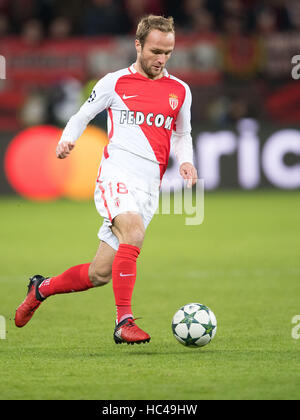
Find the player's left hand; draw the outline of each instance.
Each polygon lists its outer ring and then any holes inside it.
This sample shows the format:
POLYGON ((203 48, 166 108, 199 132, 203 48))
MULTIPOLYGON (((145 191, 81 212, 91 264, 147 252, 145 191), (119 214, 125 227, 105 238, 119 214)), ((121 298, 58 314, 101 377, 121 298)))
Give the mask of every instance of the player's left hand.
POLYGON ((189 162, 185 162, 181 164, 180 169, 180 174, 183 178, 183 179, 187 180, 187 188, 191 188, 192 186, 196 184, 198 177, 196 168, 190 163, 189 162))

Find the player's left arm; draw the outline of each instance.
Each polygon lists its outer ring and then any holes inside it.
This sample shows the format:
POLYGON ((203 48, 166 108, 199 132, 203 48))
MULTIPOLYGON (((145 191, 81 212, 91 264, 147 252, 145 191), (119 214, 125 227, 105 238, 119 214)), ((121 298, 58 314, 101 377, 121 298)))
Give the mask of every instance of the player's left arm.
POLYGON ((176 121, 176 130, 173 131, 172 136, 172 146, 174 150, 175 155, 180 167, 179 171, 181 176, 187 181, 187 187, 190 188, 196 184, 198 178, 197 171, 194 165, 193 154, 193 143, 191 133, 191 107, 192 97, 190 89, 187 84, 185 86, 186 92, 185 99, 178 114, 176 121))

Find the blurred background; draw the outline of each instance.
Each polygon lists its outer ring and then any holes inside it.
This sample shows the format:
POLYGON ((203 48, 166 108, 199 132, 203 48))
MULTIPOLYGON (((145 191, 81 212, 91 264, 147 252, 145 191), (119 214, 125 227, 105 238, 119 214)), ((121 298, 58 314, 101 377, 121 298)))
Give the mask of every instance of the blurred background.
MULTIPOLYGON (((300 188, 300 84, 297 65, 300 52, 300 0, 64 0, 0 0, 0 44, 1 66, 0 95, 0 194, 19 194, 31 199, 51 200, 62 196, 77 199, 88 199, 93 196, 94 182, 103 147, 107 142, 105 113, 96 117, 84 134, 85 138, 68 164, 55 161, 54 150, 62 129, 70 117, 88 97, 95 82, 105 74, 128 66, 135 61, 134 35, 137 23, 143 15, 150 13, 174 17, 176 25, 176 49, 168 65, 168 71, 191 85, 193 97, 192 115, 195 161, 200 177, 205 178, 206 190, 233 189, 253 190, 263 188, 296 190, 300 188)), ((171 158, 168 172, 174 170, 174 159, 171 158)))
MULTIPOLYGON (((299 334, 292 335, 299 327, 300 265, 300 194, 300 0, 0 0, 0 221, 0 315, 7 325, 6 339, 0 340, 0 399, 65 399, 124 400, 255 399, 299 399, 300 381, 299 334), (95 291, 58 296, 43 304, 29 326, 20 330, 14 327, 14 311, 23 299, 28 277, 38 273, 48 277, 64 272, 69 267, 91 261, 99 244, 97 233, 101 223, 92 200, 101 154, 107 141, 105 112, 95 118, 82 135, 68 159, 60 160, 55 157, 55 149, 65 124, 89 96, 96 81, 107 73, 129 66, 136 60, 134 38, 137 21, 147 13, 172 15, 176 24, 176 46, 167 70, 189 84, 193 93, 192 120, 195 164, 206 188, 204 224, 187 226, 192 214, 154 217, 140 257, 138 278, 134 293, 134 313, 143 317, 140 325, 154 336, 149 348, 117 348, 111 338, 115 315, 114 295, 111 286, 95 291), (197 355, 174 342, 170 326, 174 312, 187 302, 200 302, 212 308, 218 319, 218 333, 212 345, 197 355)), ((165 179, 172 180, 180 175, 172 153, 165 179)), ((175 187, 182 188, 182 183, 173 182, 175 187)))

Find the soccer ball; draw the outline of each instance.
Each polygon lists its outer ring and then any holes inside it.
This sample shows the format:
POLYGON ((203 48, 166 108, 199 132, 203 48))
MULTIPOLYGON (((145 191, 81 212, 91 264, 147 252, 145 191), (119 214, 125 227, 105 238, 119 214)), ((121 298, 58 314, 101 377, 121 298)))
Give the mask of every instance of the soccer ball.
POLYGON ((217 321, 213 312, 207 307, 199 303, 190 303, 181 307, 175 314, 172 320, 172 330, 175 338, 182 344, 189 347, 202 347, 209 343, 215 336, 217 329, 217 321))

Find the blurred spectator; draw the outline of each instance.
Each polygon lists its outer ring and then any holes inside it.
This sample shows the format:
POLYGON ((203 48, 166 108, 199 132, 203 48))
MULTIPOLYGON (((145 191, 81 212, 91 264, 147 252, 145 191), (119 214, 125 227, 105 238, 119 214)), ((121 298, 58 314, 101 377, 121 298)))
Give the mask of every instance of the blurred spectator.
POLYGON ((227 14, 228 14, 241 17, 244 13, 245 10, 243 4, 240 0, 227 0, 223 2, 224 6, 224 13, 227 14))
POLYGON ((213 15, 209 12, 207 10, 203 9, 204 10, 200 10, 196 11, 193 17, 192 24, 192 30, 195 34, 199 34, 203 35, 213 33, 215 29, 215 23, 213 15))
POLYGON ((47 117, 48 119, 47 112, 47 104, 46 97, 44 92, 38 90, 34 90, 29 93, 20 111, 19 116, 22 125, 30 127, 36 125, 44 124, 48 122, 47 117))
POLYGON ((252 9, 257 7, 261 2, 262 4, 262 1, 260 0, 240 0, 240 1, 244 8, 248 11, 252 9))
POLYGON ((124 0, 123 6, 124 6, 125 15, 124 17, 127 21, 127 29, 129 33, 135 33, 137 25, 141 17, 150 12, 146 10, 148 4, 147 0, 138 0, 140 1, 132 0, 124 0))
POLYGON ((186 33, 190 33, 194 30, 195 20, 195 16, 197 15, 199 19, 199 14, 203 12, 203 10, 204 0, 187 0, 182 3, 182 7, 181 11, 183 18, 182 22, 179 26, 179 32, 182 31, 186 33))
POLYGON ((71 23, 67 18, 63 17, 58 17, 54 19, 50 25, 49 30, 49 36, 53 39, 58 40, 63 39, 68 37, 72 34, 72 30, 71 23))
POLYGON ((292 29, 300 31, 300 4, 299 0, 291 0, 287 3, 286 8, 287 6, 287 13, 292 29))
POLYGON ((244 33, 245 27, 245 20, 241 17, 234 15, 229 15, 224 18, 223 25, 223 29, 225 34, 233 37, 240 36, 244 33))
POLYGON ((182 24, 184 20, 182 14, 182 0, 164 0, 164 7, 165 13, 167 16, 171 16, 173 17, 175 21, 176 28, 177 30, 177 26, 182 24))
POLYGON ((150 14, 161 15, 165 15, 166 11, 165 5, 163 0, 148 0, 147 3, 146 8, 146 12, 150 14))
POLYGON ((279 31, 286 31, 291 29, 291 24, 288 12, 287 6, 294 1, 292 0, 275 0, 275 5, 274 5, 277 17, 277 26, 279 31))
POLYGON ((5 14, 0 14, 0 38, 9 35, 10 31, 10 24, 8 18, 5 14))
POLYGON ((22 30, 24 23, 29 20, 36 18, 35 12, 36 0, 14 0, 9 2, 9 14, 12 24, 13 32, 19 34, 22 30))
POLYGON ((1 33, 6 35, 7 31, 16 34, 21 34, 25 22, 35 19, 39 21, 45 33, 50 32, 54 38, 62 38, 70 35, 104 35, 133 34, 136 28, 136 24, 143 15, 151 13, 175 17, 176 30, 186 32, 207 33, 213 30, 218 33, 223 32, 233 35, 258 31, 262 35, 271 33, 275 31, 300 30, 300 0, 63 0, 0 0, 1 33))
POLYGON ((35 0, 35 6, 34 17, 36 18, 43 24, 44 30, 48 29, 49 26, 55 17, 57 13, 56 8, 57 7, 56 0, 35 0))
POLYGON ((223 29, 226 34, 232 36, 240 36, 246 33, 248 26, 248 17, 242 2, 239 0, 229 0, 223 3, 223 29))
POLYGON ((49 90, 48 99, 48 108, 47 112, 48 116, 48 122, 61 126, 65 125, 71 116, 77 112, 81 104, 82 100, 82 85, 77 79, 69 77, 52 86, 49 90))
POLYGON ((97 35, 110 35, 117 34, 122 32, 122 18, 119 6, 114 0, 91 0, 90 4, 87 8, 83 16, 83 22, 82 26, 84 35, 92 36, 97 35))
POLYGON ((204 7, 205 1, 203 0, 185 0, 183 3, 183 10, 186 16, 186 17, 191 18, 195 12, 196 12, 203 9, 204 7))
POLYGON ((9 10, 9 6, 10 0, 0 0, 0 13, 7 14, 9 10))
POLYGON ((274 9, 273 9, 269 7, 265 7, 260 10, 257 14, 256 19, 256 32, 258 35, 265 36, 269 35, 273 33, 277 30, 277 18, 274 9))
POLYGON ((239 96, 233 95, 226 95, 218 97, 210 103, 207 107, 207 116, 212 124, 219 126, 224 126, 233 124, 237 123, 241 119, 249 117, 251 113, 249 105, 245 99, 239 96))
POLYGON ((228 118, 228 122, 235 123, 242 119, 247 117, 249 112, 248 107, 248 105, 244 98, 238 97, 232 97, 230 99, 227 118, 228 118))
POLYGON ((36 19, 31 19, 24 24, 22 28, 21 38, 24 43, 25 44, 29 46, 36 46, 38 45, 42 42, 44 34, 43 27, 40 21, 36 19))
POLYGON ((224 15, 224 10, 223 3, 225 3, 221 0, 206 0, 205 5, 206 9, 213 15, 216 27, 217 28, 222 28, 222 24, 224 15))

